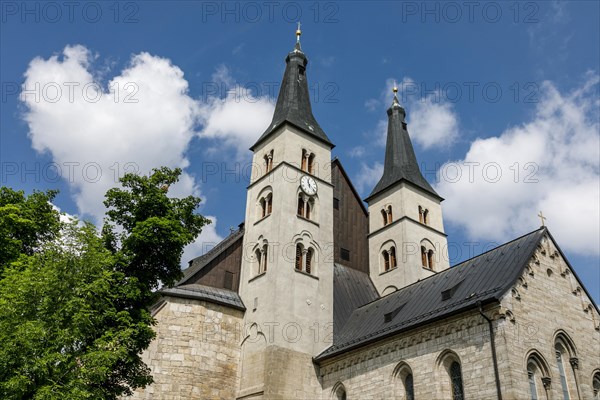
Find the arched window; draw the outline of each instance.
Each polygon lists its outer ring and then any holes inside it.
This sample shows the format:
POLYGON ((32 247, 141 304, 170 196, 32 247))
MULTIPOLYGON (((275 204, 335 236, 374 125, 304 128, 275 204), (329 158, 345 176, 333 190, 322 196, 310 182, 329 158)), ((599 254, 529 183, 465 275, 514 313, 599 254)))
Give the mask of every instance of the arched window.
POLYGON ((423 223, 423 209, 420 205, 418 208, 419 216, 419 222, 422 223, 423 223))
POLYGON ((338 383, 334 388, 333 395, 333 399, 336 400, 347 400, 346 391, 344 387, 341 383, 338 383))
POLYGON ((384 271, 388 271, 390 268, 390 259, 389 254, 385 249, 382 254, 384 262, 384 271))
POLYGON ((531 400, 538 400, 537 388, 536 381, 536 369, 534 364, 530 363, 528 366, 527 370, 529 386, 530 396, 531 400))
POLYGON ((427 209, 423 211, 423 223, 427 225, 429 223, 429 219, 428 215, 429 211, 427 209))
POLYGON ((457 361, 453 361, 449 368, 450 382, 451 380, 452 398, 454 400, 464 400, 463 381, 462 383, 461 366, 457 361))
POLYGON ((265 217, 267 214, 267 207, 266 200, 263 198, 260 199, 261 214, 261 218, 265 217))
POLYGON ((392 246, 390 250, 389 256, 390 260, 389 262, 390 264, 390 269, 392 269, 396 267, 397 266, 396 257, 395 247, 392 246))
POLYGON ((299 243, 296 247, 296 253, 295 264, 295 268, 300 271, 302 271, 303 267, 303 249, 301 245, 299 243))
POLYGON ((302 151, 301 170, 303 171, 307 171, 307 167, 308 157, 307 151, 303 149, 302 151))
POLYGON ((600 371, 598 371, 594 374, 593 378, 592 387, 593 389, 594 399, 599 400, 600 400, 600 371))
POLYGON ((305 271, 310 274, 312 270, 313 259, 314 254, 314 250, 311 248, 309 248, 306 255, 306 267, 305 271))
POLYGON ((311 217, 311 203, 309 200, 305 205, 305 218, 310 219, 311 217))
POLYGON ((433 250, 429 250, 427 254, 427 256, 428 268, 433 270, 434 264, 434 254, 433 250))
POLYGON ((298 198, 298 203, 297 214, 300 216, 304 216, 305 210, 305 202, 302 196, 300 195, 298 198))
POLYGON ((263 250, 262 259, 262 272, 266 272, 267 271, 268 257, 268 245, 265 245, 262 250, 263 250))
POLYGON ((255 252, 255 256, 257 263, 258 268, 257 271, 258 274, 262 273, 262 254, 259 248, 255 252))
POLYGON ((423 246, 421 246, 421 250, 422 266, 426 268, 428 264, 427 255, 427 251, 425 247, 423 246))
POLYGON ((393 222, 392 208, 391 204, 387 209, 387 218, 388 224, 392 222, 393 222))
POLYGON ((381 212, 383 220, 383 226, 386 226, 388 222, 387 221, 387 215, 386 211, 382 209, 381 212))
POLYGON ((310 174, 314 174, 314 162, 315 156, 314 154, 310 154, 308 158, 308 171, 310 174))
POLYGON ((567 383, 567 377, 565 371, 565 367, 563 361, 563 356, 564 350, 561 346, 557 344, 556 349, 556 358, 558 367, 562 391, 562 396, 564 400, 570 400, 569 390, 567 383))
POLYGON ((404 380, 404 385, 406 394, 405 398, 407 399, 405 400, 414 400, 414 393, 413 376, 410 372, 409 374, 407 374, 404 380))
POLYGON ((527 358, 527 376, 529 384, 530 400, 537 400, 543 397, 546 398, 548 393, 545 392, 549 389, 551 381, 547 364, 543 358, 537 352, 533 351, 527 358), (546 394, 546 396, 540 396, 544 393, 546 394))
POLYGON ((272 194, 270 194, 267 196, 266 203, 266 214, 269 215, 272 213, 272 194))

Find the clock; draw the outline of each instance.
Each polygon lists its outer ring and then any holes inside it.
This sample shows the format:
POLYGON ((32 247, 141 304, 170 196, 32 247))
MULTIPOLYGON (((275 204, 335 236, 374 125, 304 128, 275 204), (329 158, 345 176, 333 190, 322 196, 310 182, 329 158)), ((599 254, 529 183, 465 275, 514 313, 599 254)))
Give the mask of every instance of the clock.
POLYGON ((304 193, 311 196, 316 194, 317 192, 317 184, 314 178, 311 177, 307 175, 303 175, 305 176, 302 176, 300 182, 300 186, 304 193))

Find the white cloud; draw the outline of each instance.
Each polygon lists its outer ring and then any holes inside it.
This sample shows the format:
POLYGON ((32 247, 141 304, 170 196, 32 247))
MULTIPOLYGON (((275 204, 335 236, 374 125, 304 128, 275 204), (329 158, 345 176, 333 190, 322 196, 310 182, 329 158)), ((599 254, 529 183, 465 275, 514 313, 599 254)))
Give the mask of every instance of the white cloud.
MULTIPOLYGON (((403 96, 402 92, 412 93, 417 86, 415 82, 409 77, 404 77, 402 81, 398 83, 400 101, 407 113, 407 121, 409 134, 413 142, 419 144, 423 149, 438 148, 445 148, 453 144, 458 137, 459 119, 451 103, 445 100, 441 93, 432 93, 425 97, 419 98, 412 96, 403 96)), ((376 107, 381 108, 381 113, 386 116, 380 119, 370 135, 377 137, 377 144, 384 146, 386 142, 388 121, 385 111, 392 103, 392 89, 395 81, 391 78, 386 80, 385 89, 381 91, 378 99, 368 99, 365 103, 365 107, 372 112, 376 107)))
POLYGON ((203 127, 199 134, 201 138, 218 140, 219 151, 224 147, 236 149, 236 160, 241 161, 250 157, 249 147, 253 144, 268 126, 272 118, 274 110, 274 104, 268 96, 254 96, 249 88, 244 87, 234 81, 226 67, 221 66, 213 76, 213 81, 220 87, 227 87, 228 91, 224 97, 216 96, 211 96, 200 107, 200 117, 203 127))
POLYGON ((546 82, 541 86, 540 102, 531 121, 508 129, 499 136, 475 140, 463 160, 447 164, 440 169, 436 189, 446 200, 444 204, 444 216, 446 220, 463 227, 471 238, 505 240, 533 229, 541 224, 536 214, 541 210, 547 218, 547 224, 564 248, 576 253, 600 255, 600 186, 600 149, 598 113, 600 102, 597 97, 599 77, 591 74, 581 87, 567 94, 560 93, 553 84, 546 82), (462 174, 459 179, 456 173, 460 170, 462 174), (502 176, 495 176, 498 170, 502 176))
MULTIPOLYGON (((132 56, 130 63, 119 75, 112 78, 104 88, 93 84, 97 75, 91 65, 94 59, 89 50, 82 46, 66 46, 61 56, 55 55, 48 59, 36 58, 31 61, 25 75, 25 87, 29 92, 22 93, 22 100, 26 106, 24 118, 28 125, 33 148, 39 152, 49 152, 62 171, 62 176, 68 180, 80 214, 91 216, 99 223, 105 211, 102 202, 106 190, 116 185, 118 179, 126 170, 147 173, 154 167, 162 166, 186 168, 189 164, 185 152, 194 134, 194 127, 198 112, 198 105, 187 93, 188 85, 181 70, 166 59, 151 55, 145 52, 132 56), (61 95, 56 97, 58 87, 61 95), (38 95, 32 93, 37 88, 38 95)), ((178 193, 199 195, 193 178, 184 172, 178 187, 178 193)))
POLYGON ((364 191, 366 190, 370 191, 380 179, 383 173, 383 164, 376 162, 371 167, 365 163, 361 163, 361 168, 354 182, 356 186, 358 191, 364 195, 369 195, 364 191))

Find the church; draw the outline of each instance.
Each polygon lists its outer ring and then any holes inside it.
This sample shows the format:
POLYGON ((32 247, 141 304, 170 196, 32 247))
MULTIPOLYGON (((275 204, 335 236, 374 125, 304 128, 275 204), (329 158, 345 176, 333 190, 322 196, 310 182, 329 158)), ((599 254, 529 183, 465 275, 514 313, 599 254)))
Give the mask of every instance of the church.
POLYGON ((156 338, 142 356, 154 378, 154 384, 134 392, 134 399, 320 399, 324 400, 433 399, 600 399, 600 312, 548 229, 544 226, 459 264, 449 265, 440 196, 421 174, 405 121, 406 113, 395 93, 387 110, 388 123, 383 176, 363 203, 339 160, 330 156, 334 145, 313 115, 307 80, 307 58, 300 46, 299 29, 295 46, 288 56, 272 121, 252 147, 254 167, 247 190, 245 221, 218 245, 190 262, 176 286, 160 290, 161 298, 153 307, 156 338))

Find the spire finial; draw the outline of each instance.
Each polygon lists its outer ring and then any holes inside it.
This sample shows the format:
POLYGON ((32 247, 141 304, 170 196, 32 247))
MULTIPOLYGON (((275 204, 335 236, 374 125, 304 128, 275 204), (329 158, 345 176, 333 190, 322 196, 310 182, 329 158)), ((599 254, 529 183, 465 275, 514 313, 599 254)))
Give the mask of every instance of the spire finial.
POLYGON ((298 20, 296 34, 297 39, 297 43, 301 42, 300 41, 300 37, 302 33, 301 30, 301 24, 298 20))
POLYGON ((543 215, 542 211, 541 210, 537 216, 541 219, 542 225, 543 228, 545 225, 545 220, 548 219, 544 216, 543 215))
POLYGON ((398 105, 398 106, 400 105, 399 101, 397 97, 398 89, 396 81, 394 79, 394 84, 392 90, 394 94, 392 107, 393 106, 398 105))

